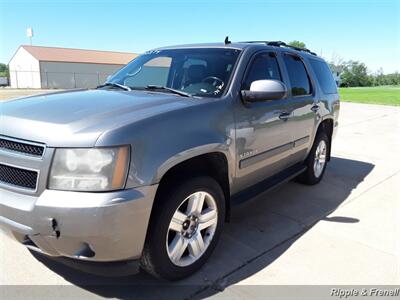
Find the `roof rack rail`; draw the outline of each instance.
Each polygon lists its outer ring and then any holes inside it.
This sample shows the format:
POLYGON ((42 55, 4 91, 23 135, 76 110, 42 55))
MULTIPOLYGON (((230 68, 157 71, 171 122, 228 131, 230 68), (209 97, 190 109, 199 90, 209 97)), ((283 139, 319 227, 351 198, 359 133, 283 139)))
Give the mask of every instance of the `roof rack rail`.
POLYGON ((317 56, 318 55, 314 52, 313 52, 306 48, 303 48, 289 45, 284 42, 280 41, 246 41, 241 43, 263 43, 269 46, 284 47, 290 48, 295 50, 300 51, 306 52, 315 56, 317 56))
POLYGON ((267 45, 271 46, 275 46, 279 47, 282 46, 286 46, 288 45, 284 42, 280 41, 270 41, 266 43, 268 44, 267 45))
POLYGON ((295 46, 285 45, 286 47, 299 51, 303 51, 311 54, 315 56, 317 56, 317 54, 313 52, 306 48, 297 47, 295 46))

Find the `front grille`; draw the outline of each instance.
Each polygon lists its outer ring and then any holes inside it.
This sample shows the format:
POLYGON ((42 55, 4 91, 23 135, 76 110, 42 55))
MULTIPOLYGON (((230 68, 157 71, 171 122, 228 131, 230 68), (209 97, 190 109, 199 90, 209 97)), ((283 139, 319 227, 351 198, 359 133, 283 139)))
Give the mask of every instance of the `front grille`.
POLYGON ((0 149, 10 151, 17 152, 22 154, 26 154, 34 156, 40 157, 43 155, 44 151, 44 146, 36 145, 25 142, 16 141, 0 137, 0 149))
POLYGON ((36 190, 37 179, 38 173, 34 171, 23 169, 18 168, 2 164, 0 164, 0 183, 11 185, 27 189, 36 190))

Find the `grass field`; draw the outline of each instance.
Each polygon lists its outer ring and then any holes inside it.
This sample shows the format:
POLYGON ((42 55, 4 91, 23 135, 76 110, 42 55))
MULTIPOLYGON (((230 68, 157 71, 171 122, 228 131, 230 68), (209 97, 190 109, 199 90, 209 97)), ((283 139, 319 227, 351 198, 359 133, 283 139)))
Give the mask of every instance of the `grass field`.
POLYGON ((373 104, 394 105, 400 106, 400 86, 381 86, 377 87, 368 87, 346 88, 340 88, 339 91, 342 101, 350 102, 365 103, 373 104))

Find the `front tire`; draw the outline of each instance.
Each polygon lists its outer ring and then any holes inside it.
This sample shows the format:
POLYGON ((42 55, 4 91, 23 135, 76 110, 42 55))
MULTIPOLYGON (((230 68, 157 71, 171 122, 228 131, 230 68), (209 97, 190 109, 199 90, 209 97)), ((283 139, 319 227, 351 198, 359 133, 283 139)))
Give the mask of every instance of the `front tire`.
POLYGON ((307 168, 302 174, 298 176, 297 180, 301 183, 309 185, 314 185, 318 183, 322 180, 326 167, 327 163, 328 153, 330 145, 330 140, 325 132, 319 132, 316 137, 313 145, 307 158, 305 162, 307 168))
POLYGON ((211 177, 202 176, 190 179, 178 185, 168 188, 158 201, 151 218, 149 229, 141 260, 141 265, 144 270, 156 277, 172 280, 184 278, 194 273, 206 262, 216 245, 221 233, 225 216, 225 203, 224 194, 219 184, 211 177))

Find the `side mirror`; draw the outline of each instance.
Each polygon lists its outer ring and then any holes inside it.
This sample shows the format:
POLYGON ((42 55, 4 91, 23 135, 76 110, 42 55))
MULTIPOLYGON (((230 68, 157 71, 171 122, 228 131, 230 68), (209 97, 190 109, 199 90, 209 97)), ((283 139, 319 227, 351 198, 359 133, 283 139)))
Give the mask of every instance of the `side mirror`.
POLYGON ((285 98, 287 94, 287 89, 286 85, 282 82, 277 80, 258 80, 251 83, 250 90, 241 90, 242 99, 247 102, 258 102, 272 100, 277 100, 285 98))

